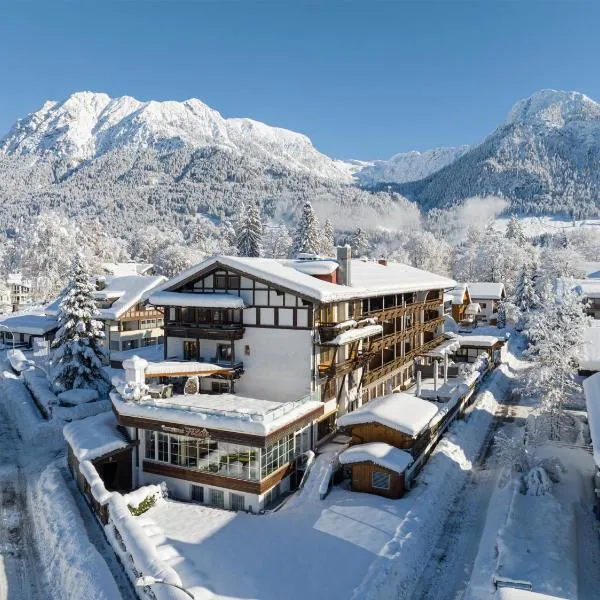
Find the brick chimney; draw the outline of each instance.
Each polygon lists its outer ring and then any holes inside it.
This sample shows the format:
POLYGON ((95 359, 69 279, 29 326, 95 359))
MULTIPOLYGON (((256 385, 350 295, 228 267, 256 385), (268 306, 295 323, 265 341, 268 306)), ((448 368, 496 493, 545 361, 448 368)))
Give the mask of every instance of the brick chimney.
POLYGON ((348 244, 344 246, 338 246, 336 249, 336 255, 339 266, 338 268, 337 283, 341 285, 351 285, 351 248, 348 244))
POLYGON ((388 264, 388 262, 386 258, 382 258, 378 259, 378 264, 385 266, 389 265, 388 264))

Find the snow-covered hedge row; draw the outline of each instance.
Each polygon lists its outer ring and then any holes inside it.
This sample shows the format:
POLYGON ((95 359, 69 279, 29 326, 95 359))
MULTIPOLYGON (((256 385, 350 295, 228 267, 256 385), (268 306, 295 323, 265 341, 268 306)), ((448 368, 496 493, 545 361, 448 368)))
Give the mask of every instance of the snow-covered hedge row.
POLYGON ((43 375, 38 375, 34 369, 28 370, 22 372, 24 381, 40 410, 47 419, 51 416, 52 406, 58 405, 58 398, 51 390, 47 378, 43 375))
POLYGON ((49 580, 71 600, 113 600, 122 596, 106 563, 96 548, 90 541, 78 508, 57 466, 52 464, 43 471, 39 478, 29 490, 31 503, 34 508, 32 512, 36 532, 41 550, 40 559, 49 580))
MULTIPOLYGON (((130 577, 133 581, 141 576, 151 576, 169 583, 181 586, 182 582, 175 570, 171 567, 159 556, 155 546, 150 540, 140 522, 139 518, 132 516, 129 510, 127 501, 123 495, 114 492, 109 499, 109 522, 106 528, 109 539, 123 562, 130 577)), ((169 586, 158 585, 152 587, 152 592, 156 600, 185 600, 189 598, 185 593, 169 586)), ((153 597, 144 593, 144 588, 135 588, 146 597, 153 597)))

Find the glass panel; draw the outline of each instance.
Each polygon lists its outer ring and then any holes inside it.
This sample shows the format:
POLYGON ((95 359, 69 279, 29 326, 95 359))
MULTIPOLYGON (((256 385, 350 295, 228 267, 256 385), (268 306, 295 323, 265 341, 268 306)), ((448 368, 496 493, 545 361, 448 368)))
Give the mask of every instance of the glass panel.
POLYGON ((168 434, 161 433, 157 433, 158 439, 158 453, 157 460, 164 462, 168 462, 168 458, 169 438, 168 434))
POLYGON ((157 435, 157 433, 152 431, 145 431, 145 458, 153 460, 156 458, 156 448, 155 444, 157 435))

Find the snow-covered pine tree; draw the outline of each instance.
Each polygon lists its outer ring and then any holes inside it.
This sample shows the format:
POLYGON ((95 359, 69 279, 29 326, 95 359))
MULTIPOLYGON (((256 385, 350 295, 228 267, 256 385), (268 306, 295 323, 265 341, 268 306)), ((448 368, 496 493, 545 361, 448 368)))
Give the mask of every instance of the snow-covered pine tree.
POLYGON ((261 244, 263 227, 257 202, 251 202, 247 205, 247 210, 242 202, 237 220, 237 248, 239 256, 258 257, 261 255, 261 244))
POLYGON ((104 351, 99 343, 104 336, 101 322, 94 319, 98 312, 94 296, 94 286, 90 279, 87 264, 79 253, 73 258, 69 283, 60 301, 58 317, 59 328, 52 345, 51 371, 54 387, 59 390, 68 390, 78 388, 93 388, 104 394, 108 388, 108 378, 103 368, 104 351))
POLYGON ((322 246, 322 239, 319 224, 311 203, 307 200, 303 206, 302 213, 297 225, 293 240, 292 250, 293 258, 302 253, 318 254, 322 246))
POLYGON ((539 308, 540 304, 540 299, 535 287, 534 278, 534 274, 536 269, 535 265, 530 263, 523 265, 519 273, 517 281, 515 286, 514 303, 519 309, 523 313, 539 308))
POLYGON ((525 235, 521 226, 518 220, 515 216, 512 216, 509 221, 505 234, 505 237, 512 240, 520 246, 524 246, 527 241, 525 235))
POLYGON ((349 240, 353 255, 357 257, 364 256, 368 251, 369 247, 369 243, 368 238, 362 229, 359 226, 349 240))
POLYGON ((335 256, 335 250, 334 229, 330 219, 326 219, 324 225, 322 235, 322 247, 320 251, 323 256, 335 256))

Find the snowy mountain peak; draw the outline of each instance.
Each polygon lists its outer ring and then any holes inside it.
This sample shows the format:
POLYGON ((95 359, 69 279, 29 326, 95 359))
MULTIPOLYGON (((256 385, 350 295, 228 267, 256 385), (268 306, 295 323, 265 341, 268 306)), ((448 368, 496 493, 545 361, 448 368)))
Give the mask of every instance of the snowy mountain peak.
POLYGON ((236 118, 226 119, 218 112, 197 99, 182 101, 152 101, 142 102, 128 96, 113 98, 104 93, 76 92, 62 102, 47 102, 37 111, 18 121, 4 138, 0 140, 0 154, 20 156, 31 155, 61 159, 75 165, 91 160, 113 150, 127 149, 131 151, 151 149, 160 150, 187 147, 194 149, 213 147, 257 159, 264 163, 277 164, 295 170, 305 171, 317 176, 349 183, 351 179, 350 169, 343 162, 335 161, 317 151, 308 137, 288 130, 272 127, 257 121, 236 118))
POLYGON ((585 120, 600 120, 600 105, 582 93, 547 89, 539 91, 527 98, 519 101, 513 107, 505 123, 507 125, 518 123, 537 125, 553 128, 563 127, 567 122, 585 120))

